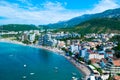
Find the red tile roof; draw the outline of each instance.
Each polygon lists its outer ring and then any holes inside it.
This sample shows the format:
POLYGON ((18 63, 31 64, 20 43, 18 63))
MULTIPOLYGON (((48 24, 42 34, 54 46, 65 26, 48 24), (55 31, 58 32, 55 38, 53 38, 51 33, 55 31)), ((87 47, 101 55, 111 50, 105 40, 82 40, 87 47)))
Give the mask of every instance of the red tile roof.
POLYGON ((93 59, 95 58, 89 60, 91 60, 91 63, 96 63, 101 61, 98 59, 93 59))
POLYGON ((114 76, 114 80, 120 80, 120 76, 114 76))
POLYGON ((111 52, 105 52, 108 54, 114 54, 111 52))
POLYGON ((113 62, 114 66, 119 67, 120 67, 120 59, 116 60, 113 60, 113 62))
POLYGON ((103 63, 107 63, 107 60, 104 58, 100 59, 105 62, 103 63))

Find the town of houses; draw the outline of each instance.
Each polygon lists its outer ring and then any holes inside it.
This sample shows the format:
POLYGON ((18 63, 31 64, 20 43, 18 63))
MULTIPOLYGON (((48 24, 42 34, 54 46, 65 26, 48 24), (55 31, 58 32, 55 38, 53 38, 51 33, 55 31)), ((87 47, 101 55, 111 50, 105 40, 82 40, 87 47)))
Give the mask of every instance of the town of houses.
POLYGON ((17 38, 22 41, 28 40, 32 45, 36 38, 36 36, 39 36, 38 39, 34 44, 37 44, 41 46, 45 46, 55 48, 59 48, 57 49, 64 50, 66 52, 66 56, 70 56, 74 58, 75 60, 79 60, 82 63, 86 65, 90 68, 92 72, 91 76, 97 77, 101 77, 104 80, 108 79, 110 75, 114 77, 114 80, 116 80, 120 79, 120 75, 119 77, 120 71, 120 59, 115 56, 115 50, 112 49, 117 46, 117 42, 110 42, 109 39, 110 39, 114 36, 119 34, 112 33, 110 34, 97 34, 93 33, 89 34, 85 34, 83 37, 86 39, 91 39, 92 37, 92 40, 87 41, 82 39, 80 34, 73 32, 72 33, 66 32, 59 32, 55 33, 49 32, 43 33, 37 30, 33 30, 29 31, 21 31, 17 32, 1 33, 0 36, 7 34, 12 34, 16 35, 19 34, 21 35, 17 38))

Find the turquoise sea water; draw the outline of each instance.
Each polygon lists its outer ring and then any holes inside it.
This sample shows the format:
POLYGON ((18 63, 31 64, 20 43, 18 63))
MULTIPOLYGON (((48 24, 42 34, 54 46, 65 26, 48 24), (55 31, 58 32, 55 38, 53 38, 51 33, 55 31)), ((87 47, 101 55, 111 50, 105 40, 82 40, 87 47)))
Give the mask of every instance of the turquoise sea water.
POLYGON ((40 49, 33 48, 29 47, 24 47, 26 46, 19 45, 8 43, 0 42, 0 80, 71 80, 71 79, 73 75, 72 73, 76 73, 76 75, 75 76, 79 78, 83 76, 81 72, 74 66, 62 56, 61 56, 52 52, 40 49))

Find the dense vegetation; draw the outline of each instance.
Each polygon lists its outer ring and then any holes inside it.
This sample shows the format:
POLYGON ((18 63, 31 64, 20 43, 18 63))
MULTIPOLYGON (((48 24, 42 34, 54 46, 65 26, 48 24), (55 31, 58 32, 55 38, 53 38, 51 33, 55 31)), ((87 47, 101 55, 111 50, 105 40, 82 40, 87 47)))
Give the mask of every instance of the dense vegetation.
POLYGON ((116 51, 115 52, 114 56, 117 56, 115 57, 120 58, 120 35, 117 35, 113 37, 110 41, 116 42, 117 46, 112 49, 116 51))
POLYGON ((115 32, 119 33, 120 31, 120 19, 118 18, 95 18, 97 19, 92 19, 84 22, 80 24, 79 24, 73 28, 63 28, 58 30, 58 31, 62 31, 77 32, 82 34, 89 33, 108 33, 115 32))
POLYGON ((38 30, 39 28, 34 25, 30 25, 22 24, 10 24, 6 25, 2 25, 0 26, 0 30, 13 31, 19 31, 32 30, 38 30))

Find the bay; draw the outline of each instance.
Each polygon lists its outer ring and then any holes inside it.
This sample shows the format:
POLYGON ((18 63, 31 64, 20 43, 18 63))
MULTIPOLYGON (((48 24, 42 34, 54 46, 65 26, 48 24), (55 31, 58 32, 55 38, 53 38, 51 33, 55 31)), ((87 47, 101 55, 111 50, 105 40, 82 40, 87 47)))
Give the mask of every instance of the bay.
POLYGON ((26 46, 24 46, 16 44, 8 43, 4 42, 0 42, 0 80, 71 80, 73 76, 74 76, 78 78, 84 77, 83 76, 82 72, 81 72, 73 65, 67 60, 62 56, 47 50, 39 49, 26 46), (77 74, 75 75, 71 74, 73 73, 77 74))

